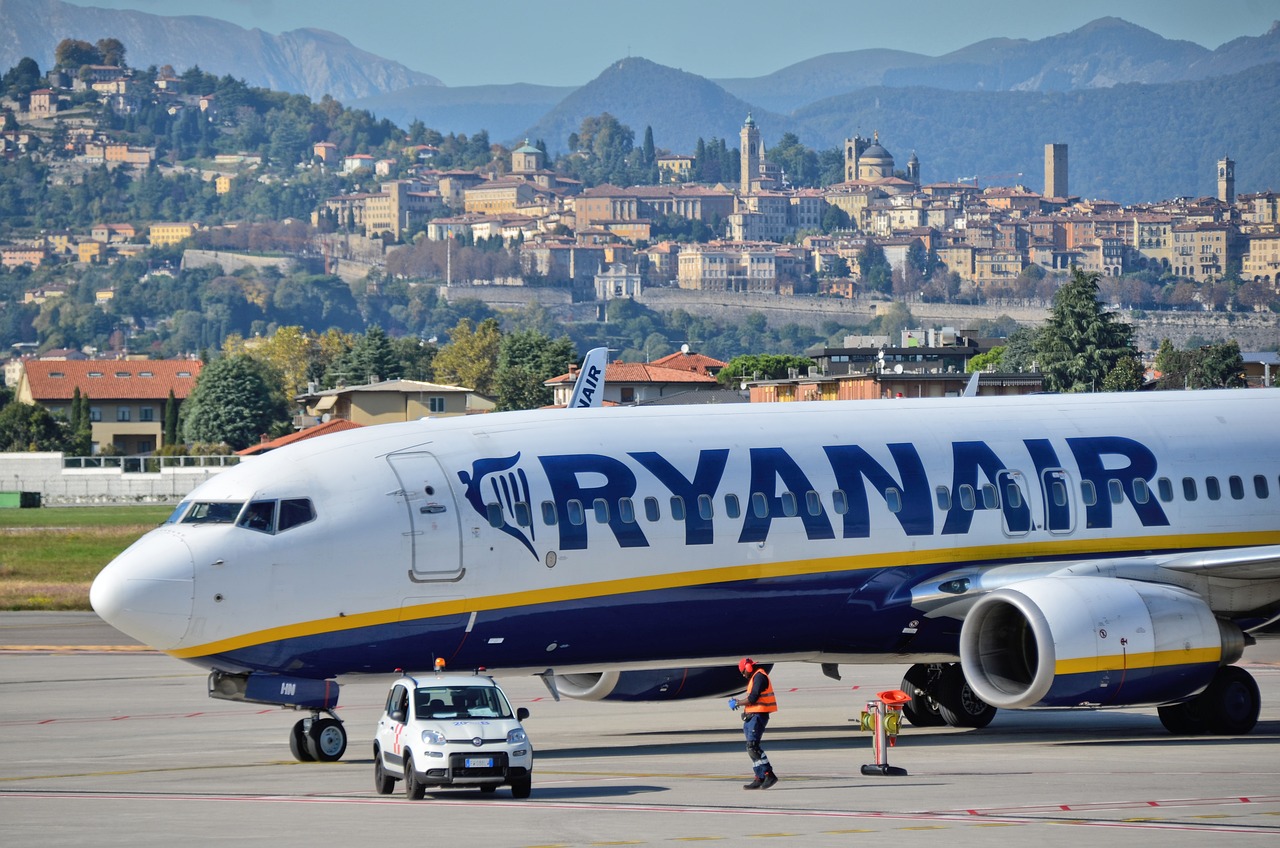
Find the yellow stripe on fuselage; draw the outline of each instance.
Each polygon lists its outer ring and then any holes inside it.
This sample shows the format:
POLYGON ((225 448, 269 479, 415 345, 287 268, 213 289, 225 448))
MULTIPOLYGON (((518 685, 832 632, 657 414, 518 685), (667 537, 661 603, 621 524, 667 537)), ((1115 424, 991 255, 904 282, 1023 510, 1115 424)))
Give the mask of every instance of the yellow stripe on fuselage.
MULTIPOLYGON (((1124 554, 1154 549, 1190 551, 1280 543, 1280 532, 1260 531, 1244 533, 1204 534, 1104 539, 1061 539, 1013 544, 927 549, 737 565, 711 569, 674 572, 450 600, 305 621, 252 632, 208 643, 165 652, 179 659, 194 659, 290 639, 396 623, 406 619, 421 619, 578 600, 748 580, 804 576, 884 568, 945 564, 962 565, 1000 560, 1124 554)), ((696 554, 697 547, 689 547, 689 554, 696 554)))
POLYGON ((1172 650, 1058 660, 1054 665, 1055 675, 1066 675, 1202 664, 1221 662, 1221 647, 1181 650, 1172 650))

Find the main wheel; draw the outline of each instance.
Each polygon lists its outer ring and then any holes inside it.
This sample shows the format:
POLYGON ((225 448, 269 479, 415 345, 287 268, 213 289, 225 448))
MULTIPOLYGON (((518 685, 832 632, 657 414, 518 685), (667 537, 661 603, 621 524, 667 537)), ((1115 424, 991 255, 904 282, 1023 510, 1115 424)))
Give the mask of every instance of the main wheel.
POLYGON ((315 758, 311 752, 308 742, 306 726, 306 720, 299 720, 293 727, 290 733, 289 743, 291 752, 296 759, 301 762, 314 762, 315 758))
POLYGON ((526 799, 530 797, 531 793, 531 776, 524 776, 526 777, 513 779, 511 786, 512 797, 516 799, 526 799))
POLYGON ((940 715, 947 725, 952 727, 981 728, 986 727, 993 719, 998 709, 983 701, 972 691, 964 677, 960 663, 947 664, 939 678, 936 698, 940 715))
POLYGON ((347 734, 341 722, 331 718, 313 720, 307 734, 308 748, 312 756, 316 761, 325 762, 333 762, 339 760, 345 751, 347 744, 347 734))
POLYGON ((374 784, 375 792, 380 795, 390 795, 394 790, 395 779, 386 774, 383 761, 382 752, 375 745, 374 754, 374 784))
POLYGON ((1203 700, 1202 712, 1207 716, 1210 732, 1226 735, 1241 735, 1249 733, 1256 724, 1260 713, 1261 701, 1259 690, 1255 680, 1249 672, 1237 666, 1225 666, 1218 669, 1210 685, 1196 700, 1203 700))
POLYGON ((914 664, 908 669, 902 681, 901 689, 911 696, 911 700, 902 706, 904 715, 911 724, 916 727, 940 726, 946 723, 939 712, 937 704, 929 694, 937 674, 936 667, 929 664, 914 664))
POLYGON ((1186 702, 1164 706, 1158 708, 1158 715, 1163 726, 1171 733, 1177 735, 1197 735, 1204 734, 1208 729, 1208 724, 1202 710, 1198 697, 1186 702))
POLYGON ((413 762, 412 756, 406 753, 404 760, 404 789, 407 800, 420 800, 424 797, 425 791, 425 785, 417 780, 413 762))

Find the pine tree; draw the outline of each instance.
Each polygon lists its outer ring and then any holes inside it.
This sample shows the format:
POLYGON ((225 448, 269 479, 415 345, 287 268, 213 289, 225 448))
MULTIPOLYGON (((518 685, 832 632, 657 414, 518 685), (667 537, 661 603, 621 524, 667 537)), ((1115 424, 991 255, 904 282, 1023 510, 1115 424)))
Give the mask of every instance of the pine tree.
POLYGON ((1104 312, 1098 299, 1100 274, 1084 272, 1077 267, 1072 270, 1072 279, 1055 293, 1052 315, 1037 337, 1036 354, 1046 390, 1060 392, 1087 392, 1105 390, 1108 375, 1120 368, 1120 373, 1110 381, 1113 386, 1129 386, 1132 380, 1120 376, 1134 373, 1131 365, 1122 362, 1127 359, 1138 360, 1132 341, 1132 326, 1117 320, 1113 314, 1104 312))

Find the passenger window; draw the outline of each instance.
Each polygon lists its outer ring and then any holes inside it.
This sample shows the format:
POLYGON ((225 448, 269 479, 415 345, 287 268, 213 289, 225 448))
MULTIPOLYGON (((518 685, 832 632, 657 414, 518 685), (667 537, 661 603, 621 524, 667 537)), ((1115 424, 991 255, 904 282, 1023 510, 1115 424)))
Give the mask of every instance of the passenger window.
POLYGON ((656 498, 651 496, 644 499, 645 512, 647 520, 651 522, 657 522, 661 519, 659 502, 656 498))
POLYGON ((806 505, 809 515, 814 516, 818 516, 822 514, 823 510, 821 499, 819 494, 813 490, 806 491, 806 505))
POLYGON ((902 507, 901 494, 897 488, 889 487, 884 493, 886 504, 890 512, 895 514, 900 512, 902 507))
POLYGON ((752 512, 756 518, 768 518, 769 510, 768 498, 761 492, 753 492, 751 498, 752 512))
POLYGON ((531 511, 528 503, 524 502, 516 502, 513 506, 514 513, 518 526, 527 527, 531 525, 531 511))
POLYGON ((686 519, 684 499, 680 496, 672 496, 670 500, 671 517, 675 520, 682 521, 686 519))
POLYGON ((1011 509, 1017 509, 1021 507, 1022 501, 1021 492, 1018 486, 1015 482, 1010 481, 1006 486, 1006 501, 1011 509))
POLYGON ((983 508, 990 510, 998 509, 998 492, 994 485, 986 483, 981 488, 983 508))
POLYGON ((700 494, 697 499, 699 516, 704 520, 712 520, 714 513, 713 508, 713 504, 711 496, 706 494, 700 494))
POLYGON ((1268 481, 1266 477, 1262 475, 1254 475, 1254 486, 1256 498, 1265 499, 1269 497, 1268 481))
POLYGON ((848 510, 847 494, 841 489, 837 489, 832 492, 833 502, 833 508, 836 514, 841 515, 847 514, 848 510))
POLYGON ((277 520, 277 532, 282 532, 293 527, 310 522, 316 518, 312 502, 307 498, 280 499, 277 520))
POLYGON ((1219 500, 1221 497, 1221 490, 1219 482, 1217 478, 1213 476, 1208 476, 1205 481, 1206 496, 1211 500, 1219 500))
POLYGON ((949 511, 951 507, 951 499, 950 492, 947 486, 941 486, 936 487, 935 494, 936 501, 938 508, 943 511, 949 511))
POLYGON ((1117 505, 1123 503, 1124 499, 1124 491, 1122 481, 1113 478, 1108 481, 1108 486, 1109 496, 1112 503, 1117 505))
POLYGON ((1241 500, 1244 496, 1244 488, 1242 479, 1238 476, 1232 475, 1228 479, 1230 493, 1232 498, 1236 500, 1241 500))
POLYGON ((1157 484, 1160 500, 1167 503, 1172 501, 1174 496, 1172 483, 1167 477, 1162 477, 1158 479, 1157 484))
POLYGON ((501 504, 495 502, 486 504, 486 517, 491 527, 498 528, 503 527, 505 523, 501 504))
POLYGON ((623 523, 634 524, 636 520, 634 506, 632 500, 624 497, 619 499, 618 506, 619 518, 623 523))
POLYGON ((1097 495, 1095 487, 1092 481, 1086 480, 1081 482, 1081 494, 1082 502, 1087 506, 1094 506, 1097 502, 1097 495))
POLYGON ((1133 480, 1134 497, 1136 504, 1145 504, 1149 502, 1150 498, 1150 490, 1145 479, 1137 478, 1133 480))
POLYGON ((783 514, 788 517, 795 517, 798 513, 797 500, 795 494, 789 491, 781 493, 780 498, 783 514))
POLYGON ((274 500, 250 502, 238 521, 239 526, 265 533, 272 533, 274 529, 274 522, 276 502, 274 500))
POLYGON ((1190 477, 1184 477, 1182 481, 1183 493, 1184 499, 1190 502, 1197 500, 1197 487, 1195 479, 1190 477))
POLYGON ((547 500, 542 502, 541 507, 544 525, 551 526, 555 526, 558 521, 558 517, 554 501, 547 500))
POLYGON ((973 511, 976 505, 974 488, 968 484, 963 484, 957 488, 958 498, 961 508, 967 511, 973 511))
POLYGON ((726 494, 724 497, 724 503, 726 515, 731 519, 735 519, 739 518, 741 513, 739 499, 735 494, 726 494))
POLYGON ((1054 505, 1058 507, 1062 507, 1067 505, 1067 486, 1062 480, 1054 480, 1051 489, 1051 495, 1054 505))
POLYGON ((584 508, 580 500, 574 499, 570 499, 566 503, 567 518, 570 524, 576 526, 582 526, 585 522, 584 508))
POLYGON ((595 519, 598 524, 609 524, 609 509, 608 502, 602 498, 596 498, 593 502, 593 508, 595 519))

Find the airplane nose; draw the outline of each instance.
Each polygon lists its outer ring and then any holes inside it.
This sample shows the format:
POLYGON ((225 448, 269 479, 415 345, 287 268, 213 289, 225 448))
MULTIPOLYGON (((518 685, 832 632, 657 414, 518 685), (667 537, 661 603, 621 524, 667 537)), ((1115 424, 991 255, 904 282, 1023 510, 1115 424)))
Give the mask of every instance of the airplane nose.
POLYGON ((94 580, 90 590, 90 604, 102 619, 124 633, 160 650, 172 650, 180 644, 188 629, 193 609, 194 560, 191 550, 183 539, 171 531, 157 528, 138 540, 104 568, 94 580))

